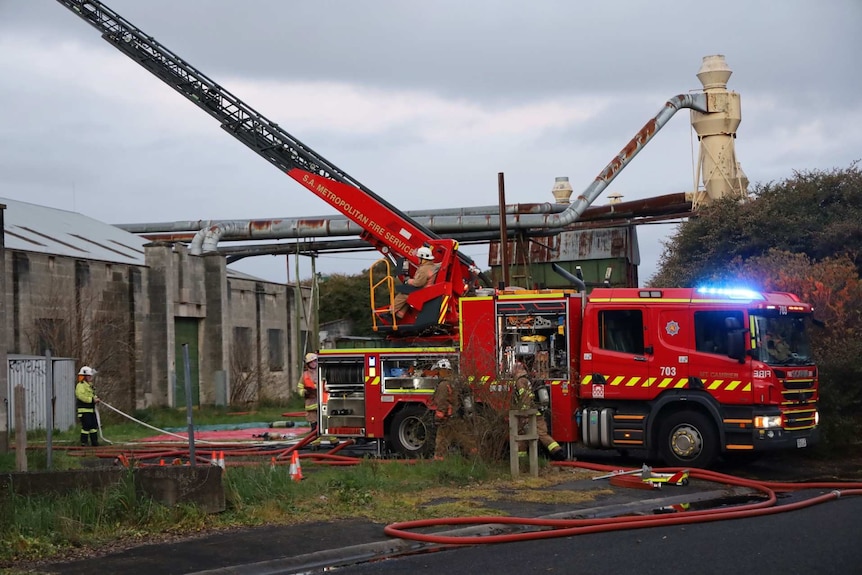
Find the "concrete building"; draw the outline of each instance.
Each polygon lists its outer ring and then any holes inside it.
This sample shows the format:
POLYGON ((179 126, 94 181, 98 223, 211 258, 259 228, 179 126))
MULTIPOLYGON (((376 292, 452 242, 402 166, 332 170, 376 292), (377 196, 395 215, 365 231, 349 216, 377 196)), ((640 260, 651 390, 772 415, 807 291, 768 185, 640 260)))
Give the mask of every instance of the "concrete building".
MULTIPOLYGON (((288 399, 299 373, 297 342, 308 331, 296 315, 296 288, 262 280, 227 268, 223 255, 191 256, 184 244, 150 241, 80 214, 1 198, 5 246, 0 242, 0 321, 0 345, 4 354, 42 354, 49 349, 54 356, 73 357, 81 365, 90 365, 98 370, 97 388, 101 397, 123 412, 153 406, 185 407, 187 384, 194 405, 219 404, 243 405, 288 399), (186 382, 186 352, 190 376, 186 382)), ((0 383, 6 393, 5 376, 0 383)))

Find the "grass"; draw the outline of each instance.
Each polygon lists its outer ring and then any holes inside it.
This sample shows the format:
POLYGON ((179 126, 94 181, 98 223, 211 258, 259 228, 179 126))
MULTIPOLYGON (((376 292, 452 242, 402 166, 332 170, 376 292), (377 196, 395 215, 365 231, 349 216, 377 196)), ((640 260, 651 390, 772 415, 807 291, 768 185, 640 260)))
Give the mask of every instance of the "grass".
POLYGON ((195 533, 245 526, 297 524, 307 522, 360 518, 382 523, 433 517, 473 515, 502 515, 502 511, 486 507, 485 501, 518 501, 526 487, 532 501, 566 503, 589 500, 600 491, 579 492, 545 491, 538 488, 573 479, 573 471, 544 467, 539 479, 512 480, 505 465, 485 463, 454 456, 444 461, 425 461, 413 464, 396 461, 364 460, 352 467, 328 467, 303 464, 306 479, 301 482, 292 481, 285 466, 271 469, 269 465, 229 468, 224 477, 227 510, 219 514, 207 514, 190 505, 166 507, 135 493, 131 475, 120 484, 101 492, 74 492, 62 495, 22 496, 9 493, 0 496, 0 566, 63 557, 89 547, 96 548, 119 541, 135 544, 144 542, 149 537, 195 533))
MULTIPOLYGON (((502 514, 498 509, 486 508, 487 502, 524 500, 569 503, 590 499, 601 491, 576 492, 548 491, 539 488, 572 479, 573 471, 543 465, 539 479, 511 480, 507 462, 485 461, 454 456, 442 461, 405 462, 367 459, 348 467, 331 467, 303 461, 304 481, 291 481, 287 466, 270 467, 268 460, 252 466, 229 466, 223 478, 227 508, 222 514, 207 514, 191 505, 166 507, 135 493, 131 475, 119 485, 102 491, 24 497, 13 493, 0 493, 0 567, 53 558, 58 559, 111 544, 130 545, 144 542, 149 538, 183 535, 236 527, 361 518, 382 523, 429 517, 502 514)), ((266 407, 244 415, 229 415, 229 410, 209 408, 194 411, 195 425, 282 420, 281 413, 298 411, 294 405, 266 407)), ((117 443, 139 439, 157 433, 136 423, 103 419, 104 436, 117 443)), ((136 413, 135 417, 161 429, 186 426, 186 411, 163 409, 136 413)), ((45 446, 36 447, 45 434, 33 433, 29 438, 28 470, 45 469, 45 446)), ((79 468, 82 460, 59 448, 53 452, 53 470, 79 468)), ((77 444, 77 430, 53 435, 55 444, 77 444)), ((14 471, 15 454, 0 455, 0 471, 14 471)))

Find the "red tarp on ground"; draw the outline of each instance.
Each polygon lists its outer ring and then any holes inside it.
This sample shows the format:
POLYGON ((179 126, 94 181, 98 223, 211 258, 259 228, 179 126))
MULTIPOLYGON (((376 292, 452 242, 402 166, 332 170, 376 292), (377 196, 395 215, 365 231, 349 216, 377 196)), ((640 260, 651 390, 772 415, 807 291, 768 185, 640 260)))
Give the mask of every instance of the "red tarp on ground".
MULTIPOLYGON (((265 441, 261 436, 265 433, 269 433, 271 440, 292 440, 299 439, 311 430, 307 427, 285 428, 266 428, 238 429, 214 431, 195 431, 194 436, 196 441, 220 442, 225 441, 265 441)), ((149 437, 139 440, 145 442, 169 442, 188 441, 187 433, 178 431, 175 435, 161 435, 149 437)))

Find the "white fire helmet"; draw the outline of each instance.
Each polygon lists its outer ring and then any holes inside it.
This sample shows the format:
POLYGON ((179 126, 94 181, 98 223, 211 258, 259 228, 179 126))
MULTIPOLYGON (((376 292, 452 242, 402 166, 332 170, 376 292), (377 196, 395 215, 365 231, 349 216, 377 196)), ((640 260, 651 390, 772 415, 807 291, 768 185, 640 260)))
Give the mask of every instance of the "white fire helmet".
POLYGON ((318 355, 314 353, 307 353, 305 356, 305 363, 307 364, 318 359, 318 355))
POLYGON ((96 373, 96 369, 95 371, 92 367, 86 366, 82 366, 79 371, 77 375, 90 376, 94 376, 96 373))
POLYGON ((416 253, 418 258, 422 260, 434 261, 434 257, 430 248, 425 246, 418 248, 416 253))
POLYGON ((433 369, 442 369, 451 370, 452 368, 451 364, 449 360, 445 358, 444 358, 437 361, 433 369))

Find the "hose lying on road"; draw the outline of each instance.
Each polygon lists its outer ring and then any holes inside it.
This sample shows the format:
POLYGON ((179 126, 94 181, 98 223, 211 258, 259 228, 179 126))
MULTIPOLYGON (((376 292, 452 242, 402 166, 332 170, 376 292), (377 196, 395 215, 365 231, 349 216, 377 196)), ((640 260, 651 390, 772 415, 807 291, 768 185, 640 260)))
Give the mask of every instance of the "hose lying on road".
MULTIPOLYGON (((766 500, 730 508, 684 511, 669 515, 641 516, 625 516, 606 518, 580 519, 551 519, 489 516, 437 518, 393 523, 383 529, 387 535, 403 539, 450 545, 470 545, 484 543, 499 543, 543 539, 609 531, 707 522, 750 517, 780 513, 800 509, 844 496, 862 495, 862 483, 827 482, 795 483, 767 482, 745 479, 708 470, 692 469, 689 477, 728 485, 746 487, 761 492, 766 496, 766 500), (449 525, 475 525, 479 524, 498 524, 544 528, 540 530, 492 535, 464 536, 452 536, 417 533, 410 530, 449 525), (776 491, 798 491, 808 489, 829 489, 833 491, 791 503, 777 505, 776 491)), ((576 467, 598 471, 617 471, 613 467, 582 462, 554 463, 554 465, 576 467)), ((661 472, 674 473, 683 470, 677 467, 655 470, 661 472)))

